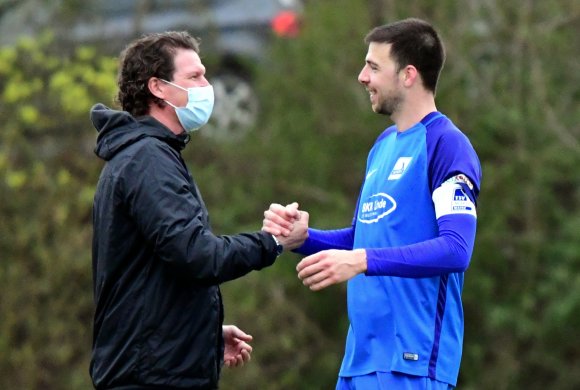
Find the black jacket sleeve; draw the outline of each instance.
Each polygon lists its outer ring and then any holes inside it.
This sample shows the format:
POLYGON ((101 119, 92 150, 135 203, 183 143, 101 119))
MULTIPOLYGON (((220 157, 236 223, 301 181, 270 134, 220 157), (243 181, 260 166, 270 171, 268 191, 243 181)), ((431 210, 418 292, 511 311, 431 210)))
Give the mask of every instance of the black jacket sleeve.
POLYGON ((216 236, 211 232, 207 211, 195 185, 177 152, 165 143, 153 139, 146 141, 144 146, 127 164, 124 174, 123 194, 128 212, 135 221, 141 233, 145 238, 143 245, 152 245, 156 255, 161 260, 182 269, 184 276, 205 283, 219 283, 240 277, 253 270, 257 270, 270 265, 275 261, 276 255, 275 243, 271 236, 264 232, 247 233, 228 236, 216 236))

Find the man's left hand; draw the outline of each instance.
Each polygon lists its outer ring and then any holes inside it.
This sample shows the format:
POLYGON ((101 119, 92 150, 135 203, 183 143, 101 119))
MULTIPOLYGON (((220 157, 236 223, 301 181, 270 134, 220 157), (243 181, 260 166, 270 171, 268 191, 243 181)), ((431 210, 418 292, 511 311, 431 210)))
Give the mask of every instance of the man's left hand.
POLYGON ((366 253, 365 249, 359 249, 355 250, 326 250, 304 258, 297 266, 298 277, 302 280, 303 284, 307 286, 313 291, 317 291, 332 285, 343 282, 350 279, 360 273, 365 273, 367 268, 366 253))
POLYGON ((223 334, 225 346, 224 355, 224 365, 231 368, 243 366, 246 362, 250 361, 251 357, 252 347, 247 343, 252 341, 253 337, 251 335, 247 334, 234 325, 223 325, 223 334))

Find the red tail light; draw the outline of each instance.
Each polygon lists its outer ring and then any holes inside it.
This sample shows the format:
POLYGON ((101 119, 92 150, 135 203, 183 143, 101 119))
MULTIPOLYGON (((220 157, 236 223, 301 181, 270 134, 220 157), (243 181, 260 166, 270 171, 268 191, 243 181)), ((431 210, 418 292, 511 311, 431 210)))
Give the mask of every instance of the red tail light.
POLYGON ((282 11, 276 15, 273 19, 271 23, 272 29, 275 34, 282 37, 296 37, 299 33, 300 27, 300 23, 299 16, 295 12, 289 11, 282 11))

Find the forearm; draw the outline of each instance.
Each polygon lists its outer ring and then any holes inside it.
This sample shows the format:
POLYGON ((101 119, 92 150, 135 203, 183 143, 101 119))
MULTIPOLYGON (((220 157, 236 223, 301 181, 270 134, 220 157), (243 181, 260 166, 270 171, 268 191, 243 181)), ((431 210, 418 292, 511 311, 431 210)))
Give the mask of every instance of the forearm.
POLYGON ((347 228, 334 230, 321 230, 309 228, 308 230, 309 236, 302 246, 294 250, 294 252, 307 256, 324 250, 333 249, 339 249, 350 250, 353 248, 354 236, 354 230, 351 226, 347 228))
POLYGON ((433 239, 410 245, 390 248, 366 249, 367 261, 367 267, 366 276, 394 276, 416 278, 430 277, 457 272, 463 272, 468 268, 475 239, 476 219, 468 215, 442 216, 438 221, 439 225, 439 236, 433 239))
POLYGON ((258 270, 273 264, 276 257, 275 244, 270 235, 262 232, 246 233, 224 236, 215 236, 208 228, 200 227, 193 231, 185 229, 176 237, 171 237, 162 245, 157 246, 156 250, 159 257, 169 265, 179 270, 182 277, 206 283, 217 284, 238 278, 254 270, 258 270))

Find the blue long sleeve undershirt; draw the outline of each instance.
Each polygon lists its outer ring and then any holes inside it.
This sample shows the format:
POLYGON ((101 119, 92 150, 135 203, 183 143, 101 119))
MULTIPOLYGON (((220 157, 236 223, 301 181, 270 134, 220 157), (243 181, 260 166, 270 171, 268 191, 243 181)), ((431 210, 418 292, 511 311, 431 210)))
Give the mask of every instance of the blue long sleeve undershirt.
MULTIPOLYGON (((442 215, 437 221, 439 229, 439 237, 410 245, 388 248, 366 248, 367 260, 367 267, 366 276, 392 276, 416 278, 430 277, 457 272, 463 272, 468 268, 474 245, 476 229, 476 218, 470 215, 462 214, 442 215)), ((304 255, 309 255, 323 250, 334 249, 352 250, 354 239, 354 227, 326 231, 314 229, 309 229, 309 237, 302 246, 294 251, 304 255)))
POLYGON ((302 246, 294 250, 294 252, 307 256, 324 250, 333 249, 352 250, 354 241, 354 227, 349 227, 347 228, 332 230, 321 230, 309 228, 308 230, 309 236, 302 246))

